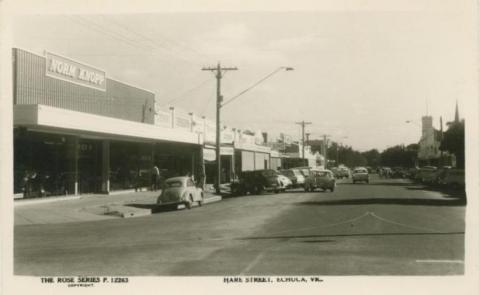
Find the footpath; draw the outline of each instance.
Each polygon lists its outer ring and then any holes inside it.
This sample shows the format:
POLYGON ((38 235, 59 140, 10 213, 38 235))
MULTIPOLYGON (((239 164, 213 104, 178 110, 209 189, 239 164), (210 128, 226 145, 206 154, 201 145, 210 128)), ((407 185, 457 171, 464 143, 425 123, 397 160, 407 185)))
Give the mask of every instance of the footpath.
MULTIPOLYGON (((147 191, 143 192, 135 192, 111 195, 100 194, 60 197, 49 197, 40 199, 14 200, 14 225, 43 224, 54 224, 72 222, 80 222, 102 220, 121 218, 128 218, 151 215, 157 209, 156 200, 161 191, 147 191)), ((204 204, 221 201, 222 197, 206 190, 204 204)))

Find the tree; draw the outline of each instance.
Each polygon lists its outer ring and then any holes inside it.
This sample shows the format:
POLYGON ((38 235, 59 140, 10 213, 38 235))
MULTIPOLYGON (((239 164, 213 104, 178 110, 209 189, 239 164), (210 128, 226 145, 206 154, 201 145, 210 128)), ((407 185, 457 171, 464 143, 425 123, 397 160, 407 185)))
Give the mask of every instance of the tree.
POLYGON ((418 149, 418 145, 412 144, 406 147, 403 145, 398 145, 388 148, 381 153, 380 157, 380 161, 381 165, 385 166, 396 167, 414 167, 415 165, 417 154, 418 149))
POLYGON ((464 169, 465 165, 465 127, 464 120, 458 122, 451 122, 448 127, 447 131, 444 132, 440 147, 440 150, 449 152, 455 155, 456 159, 457 167, 463 169, 464 169))
POLYGON ((365 158, 367 162, 367 165, 371 167, 376 167, 380 165, 380 156, 381 158, 380 152, 376 149, 372 149, 370 150, 362 153, 362 154, 365 158))

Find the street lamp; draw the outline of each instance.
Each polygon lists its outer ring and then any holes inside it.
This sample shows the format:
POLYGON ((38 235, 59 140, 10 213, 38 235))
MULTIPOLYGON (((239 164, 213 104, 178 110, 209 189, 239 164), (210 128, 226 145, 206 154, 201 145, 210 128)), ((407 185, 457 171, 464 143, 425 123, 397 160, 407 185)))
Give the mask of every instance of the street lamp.
POLYGON ((414 121, 410 120, 406 120, 405 123, 410 124, 410 123, 415 125, 419 127, 421 127, 419 124, 414 121))

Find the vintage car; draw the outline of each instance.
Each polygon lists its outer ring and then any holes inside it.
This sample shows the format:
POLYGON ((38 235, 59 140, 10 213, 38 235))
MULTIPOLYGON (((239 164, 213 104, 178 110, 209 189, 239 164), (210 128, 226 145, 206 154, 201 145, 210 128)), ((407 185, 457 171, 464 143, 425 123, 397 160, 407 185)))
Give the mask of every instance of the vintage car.
POLYGON ((186 208, 190 209, 192 207, 193 203, 197 202, 200 207, 203 203, 204 199, 204 194, 202 189, 197 187, 191 177, 183 176, 185 177, 175 177, 165 180, 165 183, 161 193, 157 200, 157 204, 161 205, 184 204, 186 208))
POLYGON ((352 180, 354 184, 357 182, 364 182, 369 183, 369 176, 368 171, 367 169, 362 167, 357 167, 359 168, 355 168, 352 173, 352 180))
POLYGON ((274 170, 270 169, 265 169, 266 170, 245 171, 240 174, 237 181, 231 184, 231 188, 232 194, 237 195, 245 195, 246 193, 255 194, 260 194, 265 191, 272 191, 276 193, 280 190, 280 187, 278 177, 278 172, 274 170))
POLYGON ((430 184, 435 182, 437 175, 437 167, 431 166, 424 166, 417 170, 417 172, 415 176, 415 180, 422 183, 426 184, 430 184))
POLYGON ((280 173, 290 179, 292 183, 292 187, 303 187, 303 186, 305 179, 305 178, 301 172, 297 169, 284 169, 286 170, 281 170, 280 173))
POLYGON ((455 188, 465 188, 465 170, 461 169, 455 169, 451 168, 453 169, 446 169, 444 174, 439 180, 439 184, 445 186, 455 188))
POLYGON ((291 180, 287 176, 283 175, 280 173, 278 173, 277 176, 278 178, 279 188, 281 191, 285 191, 287 188, 291 188, 293 185, 291 180))
POLYGON ((348 167, 342 166, 340 168, 339 166, 337 173, 334 175, 338 178, 349 178, 350 176, 350 169, 348 167))
POLYGON ((305 180, 304 188, 306 192, 313 191, 318 188, 322 189, 324 191, 328 189, 332 192, 334 191, 336 184, 334 173, 329 170, 319 170, 311 169, 309 176, 305 180))

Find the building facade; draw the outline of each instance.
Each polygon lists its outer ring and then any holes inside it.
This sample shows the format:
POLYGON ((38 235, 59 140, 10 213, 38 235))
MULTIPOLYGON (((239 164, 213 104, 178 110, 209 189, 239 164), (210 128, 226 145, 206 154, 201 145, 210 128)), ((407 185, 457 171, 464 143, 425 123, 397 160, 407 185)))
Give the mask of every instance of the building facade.
POLYGON ((13 49, 14 150, 14 191, 17 197, 35 197, 53 195, 71 195, 91 193, 108 193, 120 190, 140 189, 150 186, 150 172, 154 164, 159 167, 164 177, 189 173, 195 170, 201 149, 198 136, 189 130, 177 129, 155 125, 154 94, 149 91, 107 78, 105 72, 67 58, 48 53, 42 56, 19 49, 13 49))

